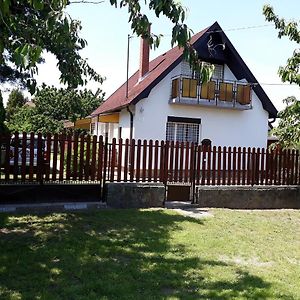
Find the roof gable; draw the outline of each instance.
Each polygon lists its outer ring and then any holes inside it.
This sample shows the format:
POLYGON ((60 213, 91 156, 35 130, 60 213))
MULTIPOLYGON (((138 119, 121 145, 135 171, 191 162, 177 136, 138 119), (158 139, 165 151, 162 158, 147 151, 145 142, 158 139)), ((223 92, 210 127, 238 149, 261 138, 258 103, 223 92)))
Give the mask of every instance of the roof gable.
MULTIPOLYGON (((152 89, 170 72, 182 61, 182 50, 178 46, 171 49, 165 53, 159 56, 150 62, 148 74, 139 82, 139 72, 137 71, 128 79, 128 96, 126 99, 126 82, 120 87, 91 114, 96 115, 113 111, 119 110, 131 104, 135 104, 140 100, 147 97, 152 89)), ((245 78, 249 82, 254 83, 258 82, 252 73, 240 56, 230 41, 217 22, 193 36, 191 42, 198 52, 201 59, 212 62, 221 63, 226 63, 238 80, 245 78), (211 36, 216 43, 225 43, 226 46, 224 51, 216 50, 213 57, 208 50, 207 44, 211 36)), ((269 112, 269 117, 276 117, 278 112, 260 85, 256 84, 253 89, 262 103, 264 109, 269 112)))

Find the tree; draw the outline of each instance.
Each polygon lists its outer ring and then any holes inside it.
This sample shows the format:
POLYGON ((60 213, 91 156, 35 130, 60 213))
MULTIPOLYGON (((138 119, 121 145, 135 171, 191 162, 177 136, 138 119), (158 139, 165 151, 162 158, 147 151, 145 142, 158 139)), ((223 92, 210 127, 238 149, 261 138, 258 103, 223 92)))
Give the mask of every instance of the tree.
MULTIPOLYGON (((275 14, 273 7, 269 5, 265 5, 263 8, 263 13, 265 17, 268 22, 273 22, 277 30, 278 28, 278 37, 280 38, 284 36, 288 37, 290 40, 300 44, 300 22, 292 21, 287 21, 275 14)), ((295 83, 300 86, 300 49, 295 49, 292 56, 288 58, 286 66, 280 67, 278 72, 283 82, 295 83)))
POLYGON ((6 115, 8 122, 12 116, 22 107, 23 107, 26 102, 26 100, 23 94, 20 90, 16 89, 14 89, 9 95, 7 104, 6 109, 6 115))
POLYGON ((6 112, 3 104, 3 100, 2 95, 0 90, 0 134, 4 133, 8 130, 7 129, 4 122, 5 120, 6 112))
MULTIPOLYGON (((26 83, 32 94, 35 90, 36 83, 33 76, 37 73, 37 66, 41 59, 43 50, 54 54, 58 60, 58 67, 61 73, 60 80, 71 88, 87 83, 87 80, 95 80, 101 83, 104 79, 96 73, 80 55, 80 50, 86 47, 87 42, 78 35, 82 24, 77 20, 73 20, 65 11, 66 6, 72 4, 72 1, 64 0, 2 0, 0 4, 0 30, 0 82, 17 79, 26 83)), ((189 60, 194 69, 202 72, 204 81, 211 73, 211 68, 206 67, 199 61, 197 53, 190 44, 191 30, 184 24, 186 11, 176 0, 146 0, 142 1, 136 0, 110 0, 111 5, 128 8, 129 18, 133 32, 148 39, 151 45, 159 46, 160 35, 149 34, 148 30, 150 22, 142 10, 141 2, 145 3, 158 17, 164 14, 174 25, 172 32, 172 45, 177 44, 184 49, 184 57, 189 60)))
POLYGON ((300 101, 296 99, 296 98, 292 96, 285 99, 282 101, 286 104, 286 108, 279 113, 280 120, 278 126, 272 130, 272 134, 276 136, 279 140, 279 144, 284 148, 293 148, 300 149, 300 101))
POLYGON ((44 85, 38 90, 34 99, 33 100, 35 107, 23 107, 15 114, 8 124, 9 129, 12 131, 23 131, 30 132, 30 131, 46 133, 48 132, 53 133, 58 133, 63 131, 63 122, 67 120, 74 121, 80 118, 86 117, 100 105, 103 99, 103 93, 99 89, 95 94, 86 89, 82 91, 67 89, 58 89, 54 87, 48 87, 44 85))

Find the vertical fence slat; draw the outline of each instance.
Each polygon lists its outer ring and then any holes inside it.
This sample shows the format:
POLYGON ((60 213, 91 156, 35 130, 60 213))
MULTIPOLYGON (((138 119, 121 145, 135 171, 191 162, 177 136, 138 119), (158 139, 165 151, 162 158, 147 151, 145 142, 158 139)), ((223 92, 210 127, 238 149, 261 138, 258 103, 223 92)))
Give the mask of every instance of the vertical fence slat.
POLYGON ((299 154, 299 152, 297 149, 295 152, 295 170, 294 179, 294 183, 292 184, 296 185, 299 184, 298 177, 299 173, 298 172, 299 154))
POLYGON ((154 171, 153 178, 154 182, 157 182, 158 172, 158 158, 159 144, 158 140, 155 141, 154 152, 154 171))
POLYGON ((168 164, 169 166, 169 150, 170 142, 168 141, 167 140, 165 144, 164 155, 164 162, 163 166, 164 170, 164 183, 166 184, 168 181, 168 177, 169 169, 168 164))
POLYGON ((212 185, 215 185, 216 179, 216 159, 217 157, 216 146, 213 146, 212 165, 212 185))
POLYGON ((118 158, 117 163, 118 161, 117 166, 117 182, 120 182, 121 180, 122 163, 122 156, 123 142, 122 138, 119 138, 118 145, 118 158))
POLYGON ((282 151, 280 147, 277 151, 278 159, 278 174, 277 181, 280 186, 282 182, 282 151))
POLYGON ((14 182, 17 182, 18 178, 19 160, 19 154, 20 149, 19 144, 19 136, 18 132, 15 132, 14 135, 13 155, 13 178, 14 182))
POLYGON ((185 145, 185 153, 184 157, 185 155, 184 161, 185 165, 184 170, 184 182, 188 182, 189 178, 189 157, 190 151, 189 142, 186 142, 185 145))
POLYGON ((133 139, 131 140, 130 151, 130 164, 129 168, 130 182, 133 182, 134 180, 135 161, 135 139, 133 139))
POLYGON ((152 180, 152 170, 153 154, 153 140, 150 140, 149 143, 149 151, 148 168, 148 182, 151 182, 152 180))
POLYGON ((206 181, 206 160, 207 148, 206 146, 202 146, 202 170, 201 174, 202 172, 201 181, 201 185, 205 185, 206 181))
POLYGON ((84 160, 84 155, 85 141, 85 137, 86 136, 82 135, 80 137, 80 146, 79 163, 79 180, 82 181, 83 179, 84 160))
POLYGON ((255 184, 258 185, 259 185, 259 175, 260 163, 259 165, 260 159, 260 148, 258 148, 256 154, 255 169, 255 184))
POLYGON ((278 184, 278 153, 277 149, 274 149, 273 152, 273 184, 276 185, 278 184))
POLYGON ((64 166, 65 150, 65 134, 61 134, 59 137, 60 147, 60 161, 59 176, 59 180, 62 181, 64 180, 64 166))
POLYGON ((291 167, 290 169, 291 163, 290 165, 291 157, 291 150, 289 149, 287 150, 286 169, 287 169, 286 174, 286 184, 290 184, 290 173, 291 173, 290 171, 291 167))
POLYGON ((247 149, 247 168, 246 166, 247 172, 247 185, 250 185, 251 183, 252 174, 251 170, 252 172, 251 167, 251 149, 249 146, 247 149))
POLYGON ((97 136, 94 135, 92 138, 92 148, 91 153, 92 157, 91 164, 91 181, 94 181, 96 176, 96 162, 97 146, 97 136))
POLYGON ((112 143, 111 152, 111 156, 110 173, 110 182, 114 182, 115 175, 115 171, 116 155, 116 138, 113 138, 112 143))
POLYGON ((30 140, 29 147, 30 151, 29 158, 29 181, 32 182, 34 177, 33 175, 34 173, 34 134, 32 131, 30 134, 30 140))
POLYGON ((295 151, 293 148, 291 151, 291 162, 290 160, 291 166, 291 172, 289 185, 290 183, 291 185, 294 184, 294 175, 295 159, 295 151))
POLYGON ((78 168, 78 135, 76 132, 73 138, 73 162, 71 170, 72 170, 71 172, 72 174, 71 175, 73 180, 77 180, 78 168))
POLYGON ((164 182, 164 144, 165 146, 164 141, 161 141, 160 144, 160 154, 159 158, 160 156, 159 167, 159 180, 160 182, 164 182))
POLYGON ((126 139, 125 143, 124 160, 124 182, 127 182, 128 178, 128 172, 129 168, 128 164, 129 154, 129 139, 126 139))
POLYGON ((207 149, 207 185, 211 185, 211 148, 210 145, 207 149))
POLYGON ((169 179, 167 179, 171 182, 173 182, 174 176, 174 149, 175 151, 174 145, 174 141, 171 141, 170 146, 170 155, 169 172, 169 179))
POLYGON ((42 134, 38 132, 36 144, 37 146, 36 152, 37 158, 36 156, 37 172, 37 180, 38 182, 42 182, 43 178, 44 167, 43 164, 43 157, 42 140, 42 134))
POLYGON ((249 183, 253 186, 255 183, 256 165, 255 167, 256 159, 256 152, 255 148, 252 148, 251 155, 251 175, 250 180, 251 182, 249 183))
POLYGON ((232 153, 231 149, 232 149, 229 145, 228 150, 228 170, 227 175, 228 173, 227 177, 228 175, 227 181, 227 185, 231 185, 231 179, 232 173, 231 169, 232 157, 232 153))
POLYGON ((56 181, 57 166, 58 146, 58 134, 54 134, 53 139, 53 155, 52 172, 52 181, 56 181))
POLYGON ((184 144, 182 141, 180 144, 180 153, 179 168, 179 182, 182 182, 183 178, 183 168, 184 152, 184 144))
POLYGON ((97 173, 97 180, 100 181, 100 185, 101 184, 103 176, 103 161, 104 151, 103 136, 100 136, 98 142, 98 156, 97 173))
POLYGON ((232 184, 235 185, 236 185, 236 157, 237 151, 236 147, 233 147, 232 158, 232 184))
POLYGON ((265 149, 263 148, 261 149, 261 153, 260 170, 260 185, 264 185, 265 181, 265 149))
POLYGON ((141 155, 141 141, 139 138, 137 142, 136 159, 136 181, 139 182, 140 180, 140 171, 141 155))
POLYGON ((144 140, 143 143, 143 152, 142 169, 142 182, 145 182, 146 180, 146 173, 147 157, 147 140, 144 140))
POLYGON ((73 136, 69 135, 67 137, 67 144, 66 167, 66 180, 70 180, 71 171, 71 167, 72 153, 71 154, 72 148, 72 137, 73 136))
POLYGON ((21 179, 24 183, 26 179, 26 159, 28 155, 27 154, 27 133, 25 132, 23 132, 22 137, 22 157, 21 174, 21 179))
POLYGON ((217 155, 218 153, 217 157, 218 161, 217 168, 218 168, 217 171, 217 185, 221 185, 221 170, 222 166, 221 168, 222 164, 222 150, 221 146, 218 146, 218 151, 217 155))
POLYGON ((270 172, 269 181, 270 179, 270 183, 272 186, 274 179, 274 152, 271 148, 269 151, 269 158, 270 172))
POLYGON ((9 134, 8 133, 5 137, 5 181, 7 182, 9 181, 10 171, 10 151, 11 135, 9 134))
POLYGON ((237 185, 240 185, 241 183, 241 161, 242 151, 241 147, 238 147, 237 163, 237 185))
POLYGON ((245 185, 246 181, 246 156, 247 156, 246 147, 243 147, 242 152, 242 185, 245 185))
POLYGON ((45 181, 49 181, 50 177, 51 161, 52 143, 52 137, 50 133, 49 132, 46 136, 46 140, 45 157, 45 181))
POLYGON ((286 177, 287 179, 286 175, 286 171, 287 157, 287 152, 288 151, 284 150, 282 152, 283 155, 282 160, 282 183, 284 186, 287 182, 286 177))
POLYGON ((222 157, 222 185, 226 185, 226 161, 227 149, 224 145, 222 153, 223 154, 222 157))
POLYGON ((85 181, 89 181, 90 180, 91 168, 90 164, 91 148, 91 139, 90 135, 87 135, 85 140, 86 149, 84 165, 84 179, 85 181))
POLYGON ((174 161, 175 159, 174 166, 174 181, 177 182, 179 177, 179 143, 180 142, 176 141, 175 146, 175 154, 174 161))

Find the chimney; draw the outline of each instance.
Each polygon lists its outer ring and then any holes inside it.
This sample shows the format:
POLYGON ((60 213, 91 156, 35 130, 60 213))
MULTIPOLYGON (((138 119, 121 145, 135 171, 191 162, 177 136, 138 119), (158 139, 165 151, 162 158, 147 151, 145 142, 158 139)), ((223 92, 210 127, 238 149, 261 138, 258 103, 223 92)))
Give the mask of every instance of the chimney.
MULTIPOLYGON (((139 76, 140 81, 149 71, 149 59, 150 49, 149 45, 148 40, 142 37, 141 39, 140 46, 140 59, 139 76)), ((150 25, 149 27, 149 34, 150 32, 150 25)))

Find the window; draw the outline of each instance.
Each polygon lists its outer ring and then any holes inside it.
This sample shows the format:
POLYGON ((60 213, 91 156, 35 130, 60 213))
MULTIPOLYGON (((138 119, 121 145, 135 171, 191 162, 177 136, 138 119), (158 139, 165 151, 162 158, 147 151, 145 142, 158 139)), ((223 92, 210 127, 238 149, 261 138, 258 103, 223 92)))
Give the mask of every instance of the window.
POLYGON ((221 65, 214 64, 214 71, 212 77, 214 79, 219 80, 223 80, 224 76, 224 67, 225 66, 221 65))
POLYGON ((199 126, 202 120, 198 119, 186 118, 172 117, 168 117, 168 119, 166 129, 166 139, 167 141, 182 142, 190 142, 198 143, 199 139, 199 126))
POLYGON ((182 81, 182 97, 195 98, 197 97, 197 80, 193 79, 183 78, 182 81))

